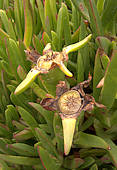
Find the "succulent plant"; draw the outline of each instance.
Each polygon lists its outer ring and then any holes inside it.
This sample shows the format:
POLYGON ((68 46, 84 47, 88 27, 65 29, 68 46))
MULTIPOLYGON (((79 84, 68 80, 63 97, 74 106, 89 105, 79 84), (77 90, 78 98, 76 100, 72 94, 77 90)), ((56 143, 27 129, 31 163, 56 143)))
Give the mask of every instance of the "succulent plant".
MULTIPOLYGON (((117 0, 53 0, 0 0, 0 165, 1 169, 8 169, 22 170, 29 169, 33 170, 44 169, 50 170, 55 169, 61 170, 70 169, 102 169, 104 170, 117 169, 117 148, 116 144, 117 136, 117 70, 117 0), (84 99, 74 87, 75 87, 88 79, 89 71, 92 76, 89 87, 82 89, 91 99, 92 105, 102 106, 96 107, 91 111, 80 109, 82 110, 72 122, 69 118, 69 129, 65 128, 68 119, 61 120, 62 112, 66 113, 66 105, 63 107, 63 100, 73 92, 77 99, 84 99), (51 104, 51 110, 44 109, 41 105, 42 101, 47 102, 46 98, 56 103, 58 95, 59 107, 55 112, 56 105, 51 104), (66 142, 71 143, 66 156, 64 153, 64 141, 65 135, 69 134, 68 131, 74 132, 73 139, 72 136, 66 142), (42 62, 48 57, 44 52, 50 44, 49 56, 51 59, 49 63, 42 62), (53 57, 52 53, 62 55, 61 62, 59 63, 51 57, 53 57), (56 96, 56 89, 63 84, 67 91, 58 91, 56 96), (40 66, 46 66, 47 70, 40 74, 40 66), (75 123, 75 130, 71 127, 74 127, 72 123, 75 123), (14 91, 19 87, 19 91, 14 91), (106 109, 101 107, 106 105, 106 109), (91 40, 87 42, 88 37, 91 40), (66 130, 63 135, 63 129, 66 130), (103 105, 98 105, 99 102, 103 105)), ((84 100, 75 100, 74 105, 67 116, 76 112, 76 111, 84 100)), ((68 105, 71 106, 72 102, 68 102, 68 105)))

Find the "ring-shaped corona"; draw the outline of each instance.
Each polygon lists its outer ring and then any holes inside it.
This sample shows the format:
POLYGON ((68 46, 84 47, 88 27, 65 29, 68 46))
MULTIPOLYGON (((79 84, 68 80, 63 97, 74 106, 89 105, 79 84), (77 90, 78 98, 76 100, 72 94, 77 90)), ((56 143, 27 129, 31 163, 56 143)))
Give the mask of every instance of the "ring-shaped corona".
POLYGON ((79 92, 74 90, 71 90, 66 92, 59 98, 58 103, 58 105, 61 113, 62 112, 64 114, 74 114, 78 112, 80 108, 82 103, 81 104, 82 100, 79 92))

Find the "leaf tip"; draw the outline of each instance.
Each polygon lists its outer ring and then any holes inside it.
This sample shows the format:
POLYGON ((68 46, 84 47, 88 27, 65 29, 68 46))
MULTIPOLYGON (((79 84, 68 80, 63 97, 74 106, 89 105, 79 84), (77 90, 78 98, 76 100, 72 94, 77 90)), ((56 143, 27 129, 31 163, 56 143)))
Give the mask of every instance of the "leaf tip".
POLYGON ((104 83, 104 76, 100 81, 96 87, 96 88, 100 88, 103 87, 104 83))

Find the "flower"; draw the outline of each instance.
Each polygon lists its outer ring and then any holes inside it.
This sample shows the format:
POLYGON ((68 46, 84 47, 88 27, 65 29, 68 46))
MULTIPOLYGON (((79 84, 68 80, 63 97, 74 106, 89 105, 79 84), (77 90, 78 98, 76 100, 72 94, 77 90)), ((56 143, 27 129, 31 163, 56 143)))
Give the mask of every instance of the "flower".
POLYGON ((35 67, 30 70, 26 77, 19 85, 16 89, 14 93, 17 94, 19 94, 28 88, 35 79, 39 74, 45 74, 49 72, 52 69, 58 66, 62 72, 64 72, 67 76, 72 77, 73 75, 67 68, 64 64, 64 62, 68 60, 68 53, 75 51, 82 47, 90 40, 92 35, 90 33, 90 35, 86 37, 86 38, 79 42, 75 44, 70 45, 64 48, 63 48, 62 52, 57 52, 52 50, 51 48, 51 44, 49 43, 47 44, 43 50, 43 55, 41 56, 34 50, 29 50, 31 49, 25 50, 25 52, 28 56, 28 59, 32 61, 37 65, 35 67))
POLYGON ((82 110, 87 111, 85 110, 91 111, 94 107, 95 106, 106 109, 105 108, 105 106, 101 104, 95 102, 95 100, 92 95, 86 94, 84 93, 83 88, 84 88, 88 87, 90 82, 92 78, 90 74, 88 80, 85 81, 80 83, 76 86, 69 89, 64 81, 60 81, 56 89, 56 97, 54 98, 46 98, 41 101, 41 105, 46 109, 48 110, 57 111, 59 114, 62 120, 63 129, 64 141, 64 151, 65 155, 69 154, 71 147, 74 133, 75 129, 76 121, 77 118, 80 114, 82 110))

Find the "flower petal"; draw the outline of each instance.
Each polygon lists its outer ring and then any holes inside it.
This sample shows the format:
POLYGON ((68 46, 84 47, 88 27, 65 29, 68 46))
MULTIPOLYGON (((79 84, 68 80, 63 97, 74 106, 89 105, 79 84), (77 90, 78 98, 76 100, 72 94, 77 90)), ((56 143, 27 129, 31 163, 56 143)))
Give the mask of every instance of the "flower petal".
POLYGON ((63 52, 65 52, 67 54, 71 52, 75 51, 85 46, 85 44, 86 44, 91 40, 92 34, 89 35, 84 39, 79 42, 68 46, 64 48, 63 47, 63 52))
POLYGON ((58 64, 58 65, 62 72, 64 72, 67 76, 72 77, 73 75, 67 68, 61 60, 60 64, 58 64))
POLYGON ((15 94, 17 95, 21 93, 27 89, 35 79, 36 77, 36 76, 41 72, 35 69, 31 69, 24 80, 22 81, 16 89, 14 93, 15 94))
POLYGON ((65 118, 63 119, 62 120, 63 129, 64 141, 64 151, 65 155, 68 155, 70 151, 73 139, 74 131, 75 131, 76 119, 74 118, 65 118))

